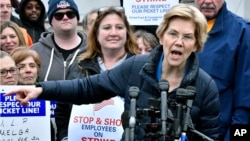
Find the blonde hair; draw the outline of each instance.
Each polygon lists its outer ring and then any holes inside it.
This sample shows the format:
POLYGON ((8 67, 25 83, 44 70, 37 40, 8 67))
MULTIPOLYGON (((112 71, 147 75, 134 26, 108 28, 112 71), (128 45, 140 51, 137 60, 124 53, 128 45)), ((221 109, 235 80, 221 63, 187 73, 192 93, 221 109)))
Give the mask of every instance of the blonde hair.
POLYGON ((38 68, 38 70, 40 69, 41 65, 41 61, 39 56, 37 52, 28 48, 25 46, 20 46, 22 47, 18 47, 14 49, 13 50, 10 55, 11 55, 14 60, 16 64, 18 64, 24 60, 28 57, 32 57, 34 60, 38 68))
POLYGON ((0 26, 1 32, 1 34, 3 30, 8 27, 12 28, 16 33, 19 41, 19 45, 17 46, 26 46, 26 44, 25 39, 21 30, 19 26, 15 23, 11 21, 4 21, 6 22, 2 22, 0 26))
POLYGON ((203 48, 205 41, 206 43, 207 37, 207 21, 203 14, 195 7, 189 4, 185 4, 181 3, 174 6, 165 14, 163 20, 156 30, 156 34, 159 39, 164 33, 167 29, 171 20, 174 18, 179 18, 193 21, 193 22, 195 25, 195 35, 197 47, 197 51, 201 51, 203 48))

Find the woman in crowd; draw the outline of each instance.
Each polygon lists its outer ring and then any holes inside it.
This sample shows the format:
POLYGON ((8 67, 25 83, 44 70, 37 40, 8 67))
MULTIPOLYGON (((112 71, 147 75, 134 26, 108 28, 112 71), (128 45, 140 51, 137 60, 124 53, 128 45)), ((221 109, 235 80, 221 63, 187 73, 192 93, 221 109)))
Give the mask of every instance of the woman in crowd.
POLYGON ((144 30, 137 30, 134 34, 136 38, 138 46, 139 46, 140 52, 142 54, 149 54, 154 48, 155 47, 158 45, 159 45, 158 39, 157 39, 155 35, 144 30))
MULTIPOLYGON (((147 102, 149 98, 158 100, 161 98, 165 100, 158 83, 162 80, 168 81, 168 85, 164 89, 168 92, 167 97, 168 107, 172 112, 174 121, 173 126, 167 126, 168 132, 163 132, 162 136, 168 140, 178 140, 181 132, 186 133, 189 141, 198 141, 203 140, 200 135, 189 132, 181 123, 183 118, 177 109, 183 99, 179 102, 177 97, 185 97, 193 100, 192 104, 187 104, 191 107, 190 115, 191 119, 187 120, 188 124, 204 135, 214 140, 219 140, 219 129, 220 103, 218 90, 214 81, 206 72, 199 68, 198 58, 196 53, 202 50, 207 37, 206 28, 207 30, 207 21, 201 12, 195 7, 191 5, 182 4, 178 4, 174 6, 164 15, 162 23, 158 26, 156 34, 159 39, 160 43, 149 55, 137 55, 126 60, 123 64, 116 67, 103 73, 80 79, 42 82, 36 85, 36 88, 28 89, 24 87, 10 91, 5 96, 17 93, 17 99, 21 104, 26 105, 30 100, 35 98, 68 102, 76 104, 86 104, 98 102, 117 96, 125 97, 125 110, 130 110, 130 95, 128 91, 131 86, 135 86, 139 88, 140 92, 136 99, 136 110, 150 108, 150 104, 147 102), (185 90, 190 86, 195 87, 194 93, 185 90), (182 93, 179 93, 181 89, 182 93)), ((150 134, 141 125, 145 123, 152 123, 146 114, 141 114, 135 122, 140 122, 135 124, 134 133, 135 140, 150 140, 150 134)), ((160 117, 155 122, 165 119, 160 117)), ((168 110, 163 108, 162 111, 168 110)), ((160 122, 161 126, 165 125, 160 122)))
POLYGON ((41 65, 41 61, 39 56, 36 51, 30 49, 26 47, 18 47, 13 50, 10 55, 11 55, 14 60, 19 71, 18 84, 19 85, 34 85, 37 80, 38 76, 38 73, 41 65))
POLYGON ((13 59, 7 52, 3 51, 0 50, 0 85, 16 85, 18 82, 18 70, 16 66, 15 61, 13 59))
MULTIPOLYGON (((28 48, 24 46, 23 47, 19 47, 14 49, 11 53, 10 55, 11 55, 15 62, 18 70, 19 70, 18 77, 18 85, 34 85, 38 80, 38 75, 41 65, 41 61, 39 56, 37 52, 28 48)), ((51 122, 51 132, 52 130, 51 137, 51 141, 54 141, 54 130, 51 122)))
POLYGON ((98 15, 98 9, 93 9, 85 15, 82 21, 83 30, 85 33, 89 33, 88 32, 93 24, 95 20, 98 15))
MULTIPOLYGON (((0 23, 8 21, 11 21, 17 24, 21 23, 20 22, 20 21, 17 17, 13 16, 12 11, 13 11, 12 7, 13 1, 16 1, 14 0, 1 0, 1 4, 0 15, 1 13, 0 19, 0 23)), ((27 33, 26 29, 20 27, 20 31, 21 30, 24 37, 25 41, 27 45, 28 46, 30 47, 33 43, 31 38, 29 34, 27 33)), ((15 3, 15 9, 17 5, 18 7, 19 1, 16 5, 15 3)), ((19 0, 15 0, 17 1, 19 0)))
MULTIPOLYGON (((88 43, 87 51, 81 54, 78 59, 78 62, 70 66, 68 73, 67 79, 83 78, 91 75, 98 74, 107 70, 109 70, 119 65, 126 59, 134 55, 139 53, 139 50, 131 28, 124 13, 124 9, 121 7, 104 7, 99 9, 99 13, 91 28, 89 29, 88 40, 87 45, 88 43)), ((57 140, 59 141, 68 137, 68 127, 71 113, 72 109, 72 104, 57 103, 57 107, 55 110, 55 115, 57 127, 57 140)), ((118 118, 119 118, 124 109, 118 109, 116 112, 118 118)), ((93 115, 88 115, 86 110, 83 110, 88 117, 93 115)), ((115 133, 114 136, 118 136, 115 133)), ((112 117, 110 114, 110 118, 112 117)))
POLYGON ((0 42, 1 50, 2 50, 8 53, 11 53, 12 50, 20 46, 26 46, 26 43, 22 33, 18 25, 15 23, 11 21, 5 21, 7 22, 2 22, 0 26, 1 33, 0 38, 1 36, 0 42))

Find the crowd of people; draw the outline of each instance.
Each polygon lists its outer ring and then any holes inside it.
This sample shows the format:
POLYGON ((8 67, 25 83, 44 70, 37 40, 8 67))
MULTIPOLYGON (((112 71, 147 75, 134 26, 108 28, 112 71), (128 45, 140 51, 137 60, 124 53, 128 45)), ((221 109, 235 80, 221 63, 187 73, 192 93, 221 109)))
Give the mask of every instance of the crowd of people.
MULTIPOLYGON (((99 103, 111 99, 120 98, 119 103, 125 107, 114 109, 116 118, 120 118, 126 112, 130 113, 131 103, 129 88, 135 85, 141 91, 137 98, 136 109, 150 108, 148 98, 160 99, 162 95, 158 85, 162 80, 166 80, 169 86, 167 90, 168 107, 173 114, 174 119, 179 116, 177 109, 178 105, 172 106, 180 90, 192 86, 196 88, 196 92, 190 114, 193 128, 213 140, 224 141, 230 141, 230 125, 250 125, 250 23, 245 19, 236 15, 227 8, 226 0, 194 0, 193 5, 182 3, 175 5, 164 15, 161 24, 152 26, 136 26, 130 25, 123 6, 114 6, 95 8, 89 11, 82 20, 82 30, 77 29, 80 20, 79 5, 73 0, 48 0, 48 10, 45 9, 45 4, 40 0, 21 0, 19 4, 12 0, 0 0, 0 37, 0 85, 33 85, 37 87, 31 88, 20 87, 5 94, 5 97, 16 93, 16 98, 23 106, 33 99, 38 99, 55 101, 57 105, 55 112, 55 126, 51 125, 51 141, 63 141, 72 140, 69 136, 69 130, 74 130, 70 121, 72 114, 76 111, 74 107, 81 105, 83 110, 87 104, 99 103), (49 31, 45 27, 45 21, 46 17, 53 30, 49 31), (12 13, 12 7, 15 7, 19 17, 14 17, 12 13)), ((142 126, 136 125, 134 140, 155 140, 156 138, 148 137, 146 131, 142 126)), ((166 132, 165 140, 175 140, 181 136, 178 132, 166 132)), ((193 141, 202 140, 200 135, 188 131, 188 140, 193 141)), ((141 123, 149 123, 150 119, 144 115, 140 120, 141 123)), ((126 132, 119 138, 126 141, 126 132)), ((157 122, 161 122, 162 117, 158 117, 157 122)), ((175 125, 167 124, 174 129, 175 125)), ((122 125, 125 127, 130 125, 122 125)))

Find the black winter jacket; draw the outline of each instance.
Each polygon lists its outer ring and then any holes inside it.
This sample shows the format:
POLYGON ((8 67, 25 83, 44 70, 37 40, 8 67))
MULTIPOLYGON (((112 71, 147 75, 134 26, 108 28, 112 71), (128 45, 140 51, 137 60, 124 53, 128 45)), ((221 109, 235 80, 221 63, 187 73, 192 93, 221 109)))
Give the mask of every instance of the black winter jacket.
MULTIPOLYGON (((137 99, 136 105, 138 109, 149 108, 148 98, 159 99, 161 96, 156 77, 156 68, 163 50, 161 45, 152 52, 150 56, 144 55, 139 55, 128 59, 122 64, 110 70, 97 75, 93 75, 82 79, 78 79, 62 81, 55 81, 41 82, 40 84, 43 88, 43 92, 39 97, 40 99, 55 100, 77 104, 84 104, 95 103, 118 95, 125 98, 125 110, 129 110, 130 106, 130 101, 128 89, 132 86, 136 86, 140 88, 140 93, 137 99)), ((198 67, 198 58, 193 52, 188 60, 184 77, 179 88, 185 88, 193 84, 196 88, 196 94, 191 111, 191 118, 195 129, 209 137, 215 140, 219 140, 219 118, 220 114, 219 95, 218 90, 212 78, 206 73, 198 67)), ((149 134, 138 124, 135 129, 136 140, 147 140, 144 135, 149 134)), ((188 134, 190 137, 189 141, 203 141, 200 137, 193 134, 188 134)), ((145 115, 138 119, 137 123, 150 123, 149 119, 145 115)), ((168 102, 175 100, 176 89, 168 94, 168 102)), ((175 107, 167 106, 170 108, 175 116, 175 107)))

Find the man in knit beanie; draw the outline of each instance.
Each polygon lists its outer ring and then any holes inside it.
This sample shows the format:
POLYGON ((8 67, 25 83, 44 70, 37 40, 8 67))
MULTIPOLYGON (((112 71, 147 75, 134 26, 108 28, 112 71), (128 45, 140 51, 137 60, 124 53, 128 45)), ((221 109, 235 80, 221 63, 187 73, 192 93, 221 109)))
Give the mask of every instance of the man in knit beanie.
POLYGON ((80 18, 78 8, 75 2, 73 1, 75 0, 49 0, 48 5, 49 5, 49 9, 47 14, 48 16, 49 23, 51 24, 52 18, 54 13, 59 10, 62 9, 72 9, 73 13, 74 11, 77 18, 78 22, 80 18))
MULTIPOLYGON (((72 63, 76 60, 79 54, 85 52, 86 48, 86 35, 82 32, 78 32, 77 29, 79 19, 79 15, 78 8, 76 4, 73 0, 49 0, 49 5, 47 14, 49 22, 53 31, 54 32, 43 32, 38 42, 30 48, 34 50, 40 55, 41 61, 41 68, 39 72, 39 77, 38 81, 61 80, 65 80, 68 69, 72 63)), ((64 128, 69 124, 62 121, 60 116, 55 113, 56 133, 56 141, 67 141, 67 128, 64 128)), ((57 107, 54 101, 52 101, 53 107, 57 107)))

